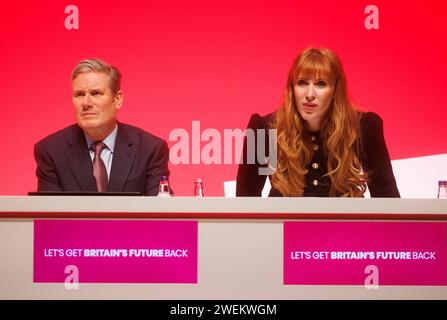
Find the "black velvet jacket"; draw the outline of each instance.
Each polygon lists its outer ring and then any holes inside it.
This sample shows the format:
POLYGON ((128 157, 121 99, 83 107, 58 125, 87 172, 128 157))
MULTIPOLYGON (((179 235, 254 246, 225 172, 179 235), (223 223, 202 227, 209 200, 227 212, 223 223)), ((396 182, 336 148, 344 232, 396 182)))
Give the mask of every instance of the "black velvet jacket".
MULTIPOLYGON (((363 170, 368 173, 368 186, 371 197, 401 197, 397 187, 383 133, 383 121, 378 115, 372 112, 359 114, 360 128, 360 153, 359 158, 362 164, 363 170)), ((323 142, 318 132, 309 134, 314 145, 315 152, 311 161, 307 166, 306 185, 303 196, 312 197, 328 197, 330 188, 330 178, 324 176, 327 172, 327 158, 323 146, 323 142)), ((266 175, 258 175, 258 168, 263 166, 257 163, 253 164, 247 164, 247 139, 245 139, 243 151, 242 163, 238 167, 236 196, 260 196, 266 180, 266 175)), ((256 131, 258 129, 268 129, 268 123, 272 120, 275 115, 273 113, 263 117, 257 114, 252 115, 249 122, 248 127, 256 131)), ((269 196, 283 196, 280 192, 272 187, 269 196)), ((268 150, 268 141, 266 138, 266 150, 268 150)))

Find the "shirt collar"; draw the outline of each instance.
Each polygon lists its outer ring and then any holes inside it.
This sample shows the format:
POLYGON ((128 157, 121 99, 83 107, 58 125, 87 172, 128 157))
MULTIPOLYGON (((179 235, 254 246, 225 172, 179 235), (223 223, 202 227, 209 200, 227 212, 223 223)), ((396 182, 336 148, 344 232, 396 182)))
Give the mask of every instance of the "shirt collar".
MULTIPOLYGON (((118 125, 116 125, 113 131, 102 141, 112 153, 114 152, 114 148, 117 134, 118 129, 118 125)), ((87 146, 89 149, 89 151, 91 146, 95 141, 92 139, 91 139, 84 131, 85 139, 86 137, 87 146)))

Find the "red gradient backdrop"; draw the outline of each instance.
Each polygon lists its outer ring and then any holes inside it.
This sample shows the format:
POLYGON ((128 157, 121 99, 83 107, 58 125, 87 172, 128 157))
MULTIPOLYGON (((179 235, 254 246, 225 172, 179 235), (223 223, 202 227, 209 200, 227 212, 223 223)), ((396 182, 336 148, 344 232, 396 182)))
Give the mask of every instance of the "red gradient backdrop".
MULTIPOLYGON (((199 119, 202 129, 244 128, 253 112, 264 114, 274 111, 281 102, 288 69, 297 53, 308 45, 329 47, 338 53, 344 65, 352 98, 364 109, 378 112, 385 121, 385 134, 392 159, 447 153, 447 142, 445 89, 447 69, 447 48, 445 44, 447 3, 443 1, 366 1, 360 0, 280 1, 235 1, 178 0, 164 1, 25 1, 3 4, 0 13, 1 53, 1 83, 0 195, 21 195, 36 189, 35 166, 32 145, 42 138, 74 122, 71 100, 70 72, 79 60, 98 56, 117 66, 123 74, 124 105, 119 114, 120 121, 137 125, 167 140, 172 129, 181 128, 191 131, 191 122, 199 119), (367 30, 364 26, 365 6, 375 4, 379 10, 379 30, 367 30), (79 30, 66 30, 64 23, 66 16, 64 10, 67 5, 76 5, 79 10, 79 30)), ((223 181, 236 179, 237 165, 189 165, 170 165, 172 183, 178 195, 192 195, 194 178, 204 178, 206 195, 223 195, 223 181)))

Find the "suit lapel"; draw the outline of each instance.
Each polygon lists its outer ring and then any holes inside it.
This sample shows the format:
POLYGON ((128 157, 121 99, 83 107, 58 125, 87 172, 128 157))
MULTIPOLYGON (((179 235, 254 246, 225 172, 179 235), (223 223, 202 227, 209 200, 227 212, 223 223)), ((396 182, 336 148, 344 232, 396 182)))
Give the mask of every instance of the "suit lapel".
POLYGON ((124 187, 131 170, 134 161, 136 150, 136 143, 133 138, 122 124, 118 124, 118 130, 114 150, 111 170, 108 188, 108 191, 124 191, 124 187))
POLYGON ((77 126, 76 126, 72 137, 72 141, 68 141, 67 152, 67 156, 68 160, 71 164, 72 169, 75 176, 82 191, 96 191, 96 183, 93 174, 92 163, 87 146, 86 140, 82 130, 77 126))

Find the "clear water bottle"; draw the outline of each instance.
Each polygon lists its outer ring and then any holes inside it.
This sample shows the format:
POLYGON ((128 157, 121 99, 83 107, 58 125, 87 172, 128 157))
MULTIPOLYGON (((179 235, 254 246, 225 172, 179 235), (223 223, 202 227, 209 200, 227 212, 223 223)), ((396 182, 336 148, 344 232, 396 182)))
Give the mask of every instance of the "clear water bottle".
POLYGON ((447 180, 439 180, 438 183, 438 193, 437 198, 440 199, 447 199, 447 180))
POLYGON ((159 187, 159 190, 158 197, 171 197, 170 190, 169 181, 167 177, 168 176, 161 176, 159 187))
POLYGON ((194 193, 194 197, 204 197, 203 184, 203 180, 199 178, 200 179, 196 179, 194 184, 195 186, 194 193))

